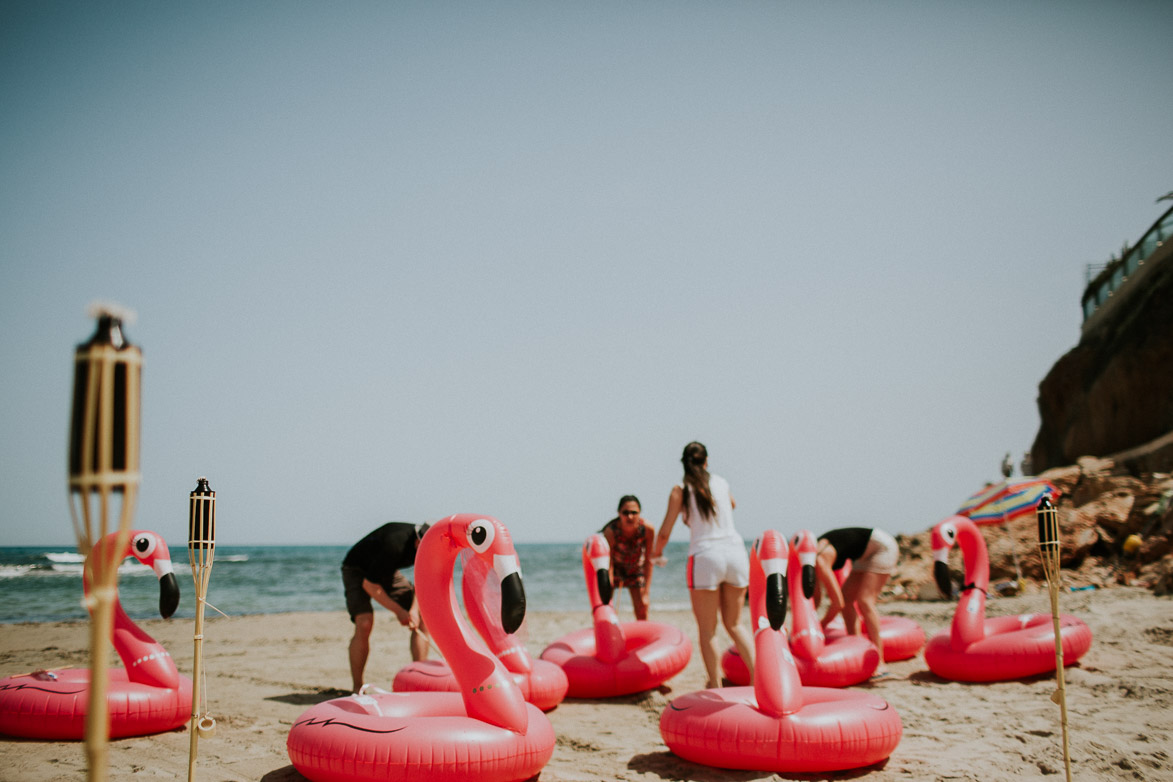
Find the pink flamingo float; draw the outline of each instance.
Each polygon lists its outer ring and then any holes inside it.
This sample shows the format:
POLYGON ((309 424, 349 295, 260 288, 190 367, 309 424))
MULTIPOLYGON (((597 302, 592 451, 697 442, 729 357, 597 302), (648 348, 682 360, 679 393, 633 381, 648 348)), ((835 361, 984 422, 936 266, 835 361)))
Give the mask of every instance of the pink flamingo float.
POLYGON ((287 739, 288 754, 297 771, 315 782, 334 782, 387 780, 512 782, 534 778, 550 760, 556 738, 548 718, 534 705, 526 702, 509 672, 468 625, 456 604, 453 580, 454 563, 461 551, 470 550, 492 568, 501 588, 501 623, 506 632, 516 632, 525 616, 525 598, 517 554, 506 526, 489 516, 464 514, 451 516, 431 526, 420 542, 414 571, 423 621, 442 654, 451 663, 460 692, 398 692, 355 695, 329 700, 311 707, 296 720, 287 739))
MULTIPOLYGON (((985 613, 989 574, 989 562, 986 544, 975 523, 966 517, 953 516, 937 524, 932 531, 932 546, 934 554, 934 576, 943 595, 953 592, 947 562, 949 552, 956 542, 960 545, 964 562, 965 583, 950 627, 931 638, 925 649, 925 661, 933 673, 946 679, 971 682, 1007 681, 1055 671, 1055 635, 1052 614, 1028 614, 987 619, 985 613)), ((1074 664, 1090 647, 1093 638, 1090 628, 1075 616, 1063 614, 1060 631, 1065 665, 1074 664)))
MULTIPOLYGON (((506 632, 498 619, 494 619, 488 605, 490 596, 499 597, 486 581, 492 568, 485 560, 471 556, 467 552, 460 557, 463 562, 462 593, 469 620, 490 649, 510 673, 527 701, 546 712, 554 708, 565 698, 569 685, 567 677, 560 666, 546 660, 532 658, 524 644, 515 634, 506 632)), ((411 663, 400 670, 393 679, 392 688, 396 692, 419 691, 459 691, 459 685, 448 664, 442 660, 424 660, 411 663)))
MULTIPOLYGON (((168 651, 133 622, 115 598, 112 641, 124 667, 108 671, 107 702, 111 739, 170 731, 186 724, 191 714, 192 681, 179 673, 168 651)), ((39 739, 76 740, 84 739, 90 677, 90 669, 57 669, 10 676, 0 680, 0 733, 39 739)), ((118 562, 130 555, 155 572, 160 584, 160 614, 166 619, 174 613, 180 597, 167 544, 157 533, 145 531, 131 531, 124 556, 112 560, 118 562)), ((91 562, 112 561, 108 552, 115 543, 118 533, 109 533, 97 542, 88 556, 83 578, 84 594, 90 595, 91 562)))
POLYGON ((886 701, 870 693, 834 688, 803 686, 783 628, 787 604, 785 580, 789 569, 787 543, 780 533, 770 530, 756 540, 751 551, 750 604, 755 646, 753 685, 703 690, 673 699, 660 717, 661 736, 672 752, 689 761, 724 768, 790 773, 822 772, 858 768, 878 763, 889 757, 903 736, 900 716, 886 701))
POLYGON ((609 574, 610 550, 604 535, 595 533, 588 538, 583 547, 583 565, 588 594, 592 608, 593 625, 566 635, 547 646, 540 657, 560 666, 569 680, 568 696, 579 698, 606 698, 641 692, 657 687, 685 668, 691 658, 692 644, 679 629, 671 625, 646 620, 621 623, 611 603, 612 589, 609 574))
MULTIPOLYGON (((813 600, 817 548, 814 534, 805 530, 795 535, 789 548, 788 577, 789 602, 792 608, 790 647, 802 683, 810 686, 843 687, 867 681, 881 662, 879 653, 866 636, 841 633, 829 638, 821 626, 813 600)), ((722 657, 722 669, 725 677, 735 685, 750 684, 750 672, 735 647, 730 647, 722 657)))

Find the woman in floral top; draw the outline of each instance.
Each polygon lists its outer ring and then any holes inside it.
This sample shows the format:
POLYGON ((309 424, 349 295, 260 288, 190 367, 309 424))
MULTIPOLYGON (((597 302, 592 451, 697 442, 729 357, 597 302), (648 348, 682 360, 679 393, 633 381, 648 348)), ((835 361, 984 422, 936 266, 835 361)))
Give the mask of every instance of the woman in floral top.
POLYGON ((601 531, 610 545, 611 559, 610 572, 613 588, 628 587, 632 598, 635 618, 639 620, 646 620, 648 616, 649 592, 653 567, 651 552, 655 538, 655 529, 642 518, 640 501, 633 495, 626 495, 620 499, 618 506, 618 516, 607 523, 601 531))

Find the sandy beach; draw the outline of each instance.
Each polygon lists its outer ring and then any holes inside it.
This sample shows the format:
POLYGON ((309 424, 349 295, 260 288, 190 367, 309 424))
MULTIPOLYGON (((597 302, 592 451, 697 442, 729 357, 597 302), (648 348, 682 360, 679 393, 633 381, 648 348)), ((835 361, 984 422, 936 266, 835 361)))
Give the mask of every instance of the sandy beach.
MULTIPOLYGON (((1055 686, 1053 677, 998 684, 971 685, 946 682, 929 673, 921 656, 891 666, 895 677, 867 686, 895 706, 903 719, 904 739, 884 765, 829 775, 781 775, 713 769, 686 762, 670 754, 659 736, 658 717, 672 696, 701 688, 704 682, 698 653, 684 672, 662 690, 610 701, 568 700, 548 714, 558 737, 553 756, 539 778, 546 782, 799 779, 938 780, 1063 779, 1059 708, 1048 699, 1055 686)), ((218 732, 199 744, 197 779, 284 782, 304 779, 289 763, 284 744, 292 722, 312 703, 341 695, 349 680, 345 654, 350 624, 344 612, 209 618, 205 634, 208 697, 218 732)), ((1071 754, 1075 779, 1173 779, 1169 747, 1173 745, 1173 601, 1134 587, 1065 593, 1061 608, 1086 620, 1096 635, 1091 651, 1066 674, 1071 754)), ((85 666, 87 659, 85 623, 6 624, 0 632, 0 674, 7 675, 44 667, 85 666)), ((84 779, 86 762, 82 743, 31 741, 4 737, 0 739, 0 781, 38 782, 84 779)), ((190 736, 185 729, 165 734, 111 742, 110 779, 186 779, 190 736)), ((408 661, 406 633, 381 612, 377 622, 368 681, 387 687, 395 671, 408 661)), ((553 639, 587 624, 586 611, 574 614, 531 614, 527 620, 528 647, 535 656, 553 639)), ((190 621, 150 621, 141 624, 167 646, 185 674, 191 675, 193 626, 190 621)), ((884 612, 916 618, 930 635, 948 626, 954 606, 945 602, 894 602, 883 605, 884 612)), ((1046 592, 990 600, 989 615, 1050 611, 1046 592)), ((694 636, 692 617, 688 612, 659 613, 651 618, 676 624, 694 636)))

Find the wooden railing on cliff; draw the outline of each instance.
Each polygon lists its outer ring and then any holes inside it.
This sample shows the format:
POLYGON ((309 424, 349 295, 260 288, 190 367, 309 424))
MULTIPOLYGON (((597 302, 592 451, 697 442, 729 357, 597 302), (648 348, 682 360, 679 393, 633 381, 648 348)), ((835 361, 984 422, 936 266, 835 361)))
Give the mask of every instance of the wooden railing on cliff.
POLYGON ((1134 286, 1154 264, 1165 261, 1171 254, 1173 234, 1173 207, 1169 208, 1148 230, 1136 244, 1126 250, 1120 258, 1114 258, 1106 264, 1089 265, 1087 269, 1088 283, 1082 298, 1082 306, 1084 319, 1081 331, 1085 334, 1101 320, 1103 313, 1127 294, 1128 289, 1134 286))

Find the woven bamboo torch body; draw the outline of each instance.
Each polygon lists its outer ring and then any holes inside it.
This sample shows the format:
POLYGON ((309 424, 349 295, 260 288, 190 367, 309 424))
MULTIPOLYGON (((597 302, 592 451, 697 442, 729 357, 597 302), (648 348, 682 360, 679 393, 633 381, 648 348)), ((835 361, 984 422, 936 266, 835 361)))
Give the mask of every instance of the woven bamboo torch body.
POLYGON ((85 736, 89 781, 104 781, 107 777, 107 747, 110 723, 107 711, 108 667, 118 566, 126 549, 140 481, 141 351, 126 341, 121 330, 124 314, 111 308, 96 308, 97 330, 90 340, 76 348, 68 465, 68 484, 71 514, 79 552, 87 557, 86 566, 92 589, 86 605, 90 613, 91 674, 85 736), (98 556, 90 556, 94 543, 110 532, 116 522, 117 541, 98 556))
POLYGON ((210 736, 214 730, 215 722, 207 713, 202 650, 205 607, 208 587, 215 551, 215 535, 216 497, 205 477, 199 477, 196 490, 191 492, 189 500, 189 555, 196 593, 196 608, 194 646, 192 714, 190 729, 189 782, 194 780, 199 736, 203 735, 210 736))
POLYGON ((1056 508, 1048 495, 1043 495, 1036 509, 1040 555, 1047 580, 1054 626, 1057 688, 1051 699, 1060 705, 1062 736, 1062 748, 1067 782, 1072 782, 1068 738, 1068 724, 1065 688, 1064 657, 1062 643, 1059 598, 1061 576, 1060 569, 1060 543, 1056 508))

